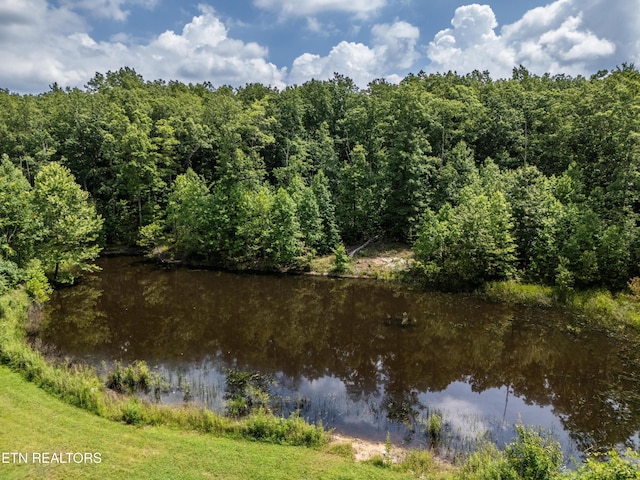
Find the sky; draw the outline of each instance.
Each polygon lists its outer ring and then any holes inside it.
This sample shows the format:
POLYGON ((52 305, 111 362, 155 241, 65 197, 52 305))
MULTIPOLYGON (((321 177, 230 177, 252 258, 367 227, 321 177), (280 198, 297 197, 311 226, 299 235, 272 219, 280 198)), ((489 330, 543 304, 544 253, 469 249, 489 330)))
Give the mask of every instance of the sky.
POLYGON ((108 0, 0 0, 0 87, 18 93, 46 93, 55 81, 60 87, 83 87, 95 74, 130 67, 149 81, 157 79, 238 87, 254 81, 281 89, 313 79, 330 79, 336 72, 352 78, 361 89, 376 78, 396 83, 409 73, 455 71, 462 75, 474 70, 489 71, 492 78, 510 78, 513 68, 522 65, 535 74, 589 75, 628 63, 640 64, 640 0, 487 0, 486 4, 451 0, 108 0))

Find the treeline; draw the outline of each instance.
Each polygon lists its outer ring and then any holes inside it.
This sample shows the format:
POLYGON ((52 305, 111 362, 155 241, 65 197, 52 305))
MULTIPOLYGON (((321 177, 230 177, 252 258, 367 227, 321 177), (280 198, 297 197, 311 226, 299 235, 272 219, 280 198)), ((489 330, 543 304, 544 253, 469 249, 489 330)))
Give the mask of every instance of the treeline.
MULTIPOLYGON (((600 72, 592 77, 536 76, 520 66, 509 80, 492 80, 487 72, 409 75, 398 86, 377 80, 359 90, 350 79, 337 74, 329 81, 312 81, 280 91, 255 83, 238 89, 146 80, 129 68, 97 75, 82 89, 61 89, 56 85, 37 97, 0 92, 0 150, 35 189, 38 175, 54 162, 65 166, 91 198, 104 221, 103 241, 112 244, 141 244, 150 248, 169 246, 175 254, 223 266, 274 269, 301 267, 314 255, 328 253, 343 243, 354 243, 379 235, 414 244, 418 269, 429 282, 443 287, 476 285, 489 280, 511 278, 569 289, 604 285, 618 289, 639 274, 640 238, 637 225, 640 185, 640 74, 634 66, 625 65, 611 72, 600 72)), ((16 236, 0 225, 3 259, 14 261, 16 236)), ((7 189, 4 172, 0 190, 7 189)))

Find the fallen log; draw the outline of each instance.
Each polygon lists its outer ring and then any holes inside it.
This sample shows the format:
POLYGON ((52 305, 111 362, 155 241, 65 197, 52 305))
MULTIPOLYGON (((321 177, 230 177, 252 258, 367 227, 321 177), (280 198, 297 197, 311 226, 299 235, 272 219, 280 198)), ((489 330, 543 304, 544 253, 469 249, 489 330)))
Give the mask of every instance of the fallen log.
POLYGON ((370 239, 364 244, 358 247, 348 254, 349 257, 352 258, 361 250, 365 248, 370 244, 375 241, 379 238, 379 235, 370 239))

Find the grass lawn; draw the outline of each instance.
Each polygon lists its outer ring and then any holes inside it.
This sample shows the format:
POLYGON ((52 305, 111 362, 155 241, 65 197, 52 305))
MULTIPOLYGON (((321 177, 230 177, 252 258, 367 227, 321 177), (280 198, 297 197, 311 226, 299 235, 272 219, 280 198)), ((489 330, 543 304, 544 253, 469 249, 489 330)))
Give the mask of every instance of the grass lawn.
POLYGON ((103 419, 57 400, 4 366, 0 367, 0 478, 5 479, 286 479, 362 479, 413 478, 392 470, 354 462, 349 459, 309 448, 280 446, 250 441, 216 437, 162 427, 133 427, 103 419), (100 453, 100 463, 39 463, 33 461, 33 453, 64 453, 63 460, 68 461, 67 453, 100 453), (19 457, 12 458, 11 452, 24 453, 29 463, 19 463, 19 457))

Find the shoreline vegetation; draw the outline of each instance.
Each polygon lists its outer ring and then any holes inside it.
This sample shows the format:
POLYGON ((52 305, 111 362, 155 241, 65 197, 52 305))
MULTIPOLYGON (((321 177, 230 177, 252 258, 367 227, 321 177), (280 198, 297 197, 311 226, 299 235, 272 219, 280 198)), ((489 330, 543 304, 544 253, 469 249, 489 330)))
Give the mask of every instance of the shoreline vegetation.
MULTIPOLYGON (((572 289, 562 290, 556 287, 524 283, 513 280, 492 281, 474 290, 470 293, 491 302, 526 306, 563 309, 590 324, 598 324, 604 328, 619 328, 630 327, 640 330, 640 280, 634 279, 628 284, 628 292, 621 292, 614 294, 605 289, 576 290, 572 289)), ((345 267, 341 271, 336 271, 336 255, 330 255, 319 257, 311 261, 311 275, 322 275, 349 278, 376 279, 417 285, 425 288, 424 279, 413 270, 415 265, 413 253, 409 245, 381 240, 358 252, 353 258, 349 258, 345 267)), ((349 247, 347 251, 353 250, 357 247, 349 247)))
MULTIPOLYGON (((385 470, 386 478, 462 478, 492 478, 487 472, 510 472, 510 476, 494 478, 532 478, 524 471, 529 468, 554 472, 555 478, 609 478, 605 476, 590 476, 593 472, 617 469, 629 475, 614 478, 638 478, 640 468, 636 454, 630 451, 623 454, 611 452, 605 457, 589 456, 579 470, 560 476, 562 469, 560 447, 547 435, 521 426, 517 426, 518 438, 501 453, 490 444, 456 465, 441 461, 429 451, 405 451, 388 443, 383 450, 378 445, 339 436, 334 437, 320 425, 310 425, 297 416, 286 419, 274 416, 267 410, 258 410, 243 419, 221 416, 202 408, 186 404, 180 407, 162 406, 138 399, 134 396, 118 393, 106 386, 93 370, 71 363, 67 365, 50 363, 29 345, 28 334, 38 322, 39 308, 23 288, 0 297, 0 364, 5 365, 55 398, 105 419, 121 424, 147 428, 168 428, 183 432, 191 432, 226 441, 257 441, 269 444, 310 447, 309 456, 329 454, 332 459, 327 465, 344 464, 346 458, 354 468, 346 478, 375 478, 369 471, 361 477, 358 469, 373 466, 385 470), (522 449, 534 464, 527 466, 513 464, 523 460, 509 457, 514 450, 522 449), (513 473, 513 468, 525 468, 521 473, 513 473)), ((608 292, 577 292, 561 300, 553 288, 506 282, 494 282, 473 293, 489 300, 525 305, 566 308, 574 314, 599 321, 605 328, 628 325, 638 326, 636 300, 631 294, 615 298, 608 292)), ((404 282, 411 281, 412 254, 407 246, 381 241, 360 251, 354 258, 349 258, 345 270, 336 272, 329 259, 320 257, 307 273, 404 282)))

